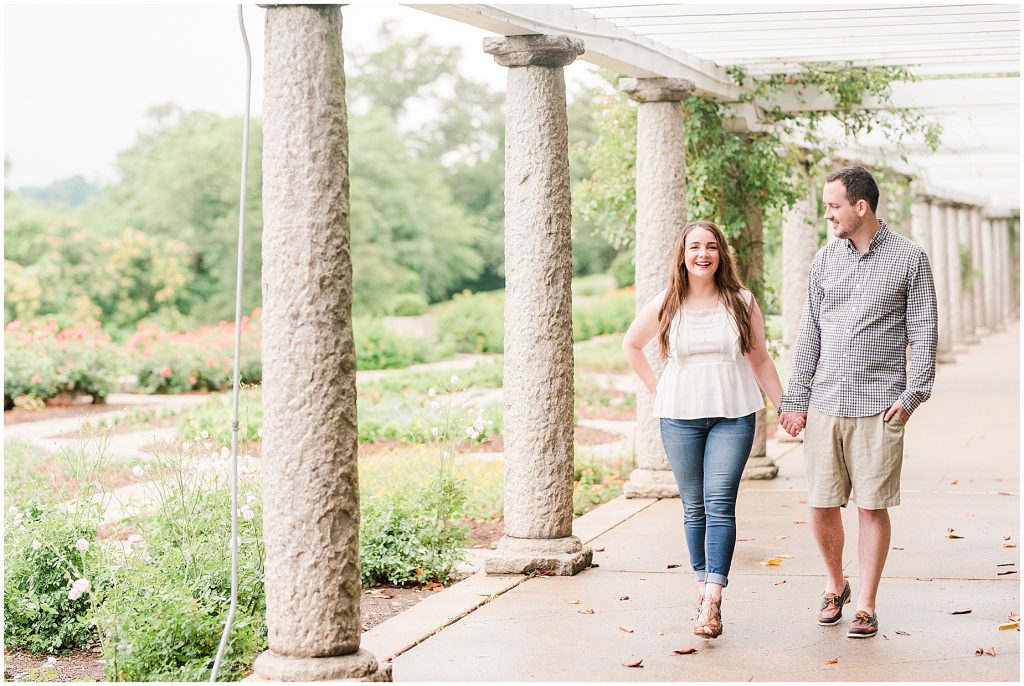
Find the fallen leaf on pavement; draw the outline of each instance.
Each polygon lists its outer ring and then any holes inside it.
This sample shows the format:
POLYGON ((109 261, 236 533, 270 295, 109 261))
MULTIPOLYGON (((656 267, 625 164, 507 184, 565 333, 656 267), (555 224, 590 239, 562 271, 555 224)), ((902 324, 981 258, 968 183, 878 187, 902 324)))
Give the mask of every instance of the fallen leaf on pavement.
POLYGON ((596 552, 603 552, 605 551, 605 547, 601 546, 603 547, 594 548, 593 551, 596 552))
POLYGON ((916 577, 916 580, 920 581, 924 581, 929 582, 934 580, 931 578, 916 577))
POLYGON ((586 614, 590 615, 594 614, 594 610, 589 608, 588 609, 580 610, 577 612, 580 614, 586 614))
POLYGON ((1014 544, 1004 543, 1003 546, 1005 548, 1012 549, 1018 547, 1014 544))
POLYGON ((785 535, 781 535, 776 537, 777 540, 782 540, 787 538, 789 537, 785 535))
POLYGON ((566 602, 569 604, 577 605, 581 604, 581 600, 577 599, 573 600, 570 600, 566 602))
POLYGON ((1007 541, 1011 539, 1011 536, 1004 536, 1003 539, 1005 541, 1007 541))
POLYGON ((1018 613, 1009 613, 1008 616, 1008 620, 1013 621, 1019 621, 1020 618, 1018 613))
POLYGON ((947 538, 954 539, 960 539, 964 538, 963 536, 955 533, 954 529, 950 528, 947 528, 947 538))
POLYGON ((773 585, 778 585, 785 584, 787 580, 783 579, 778 581, 773 585))
POLYGON ((794 519, 793 524, 805 524, 807 523, 806 520, 795 520, 794 519))
POLYGON ((697 653, 697 649, 690 647, 688 648, 679 649, 673 650, 674 654, 683 655, 688 655, 697 653))
POLYGON ((972 613, 972 609, 969 609, 965 610, 954 611, 950 614, 955 615, 963 615, 972 613))
POLYGON ((643 659, 633 662, 626 663, 622 663, 624 666, 632 668, 641 668, 644 666, 642 665, 643 659))
POLYGON ((838 663, 838 658, 827 659, 827 664, 833 665, 838 663))
POLYGON ((370 629, 365 624, 361 624, 361 630, 364 632, 368 631, 370 629))
POLYGON ((1011 563, 1002 563, 995 565, 998 567, 1011 566, 1015 566, 1016 563, 1011 563))
POLYGON ((774 557, 768 560, 758 563, 763 566, 779 566, 783 560, 779 557, 774 557))
POLYGON ((895 633, 898 635, 905 636, 909 636, 911 635, 907 632, 901 630, 897 630, 895 633))
POLYGON ((757 540, 754 538, 749 538, 743 537, 745 538, 736 538, 737 542, 747 542, 757 540))
POLYGON ((892 550, 897 551, 902 551, 905 549, 902 547, 895 547, 895 545, 892 549, 892 550))
POLYGON ((1017 574, 1016 570, 1007 570, 1005 571, 997 572, 997 575, 1002 575, 1017 574))
POLYGON ((990 647, 986 649, 980 648, 975 649, 975 656, 987 655, 994 656, 996 655, 994 647, 990 647))
POLYGON ((667 567, 668 569, 672 569, 680 567, 680 564, 668 564, 667 567))
POLYGON ((1000 630, 1008 630, 1019 629, 1019 621, 1015 621, 998 625, 1000 630))
POLYGON ((619 626, 618 629, 621 631, 628 633, 634 633, 634 629, 623 626, 619 626))
POLYGON ((626 595, 619 598, 620 601, 625 601, 630 599, 630 596, 626 595))
POLYGON ((955 479, 950 482, 950 485, 954 485, 954 486, 958 484, 958 479, 955 479))
POLYGON ((996 493, 999 495, 1012 496, 1018 495, 1016 494, 1018 493, 1004 491, 1000 491, 996 493))

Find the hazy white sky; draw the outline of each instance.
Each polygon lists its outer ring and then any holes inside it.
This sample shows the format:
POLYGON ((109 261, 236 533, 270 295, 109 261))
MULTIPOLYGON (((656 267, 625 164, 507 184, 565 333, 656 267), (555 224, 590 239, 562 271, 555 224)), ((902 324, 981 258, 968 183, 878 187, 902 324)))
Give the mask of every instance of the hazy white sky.
MULTIPOLYGON (((12 164, 6 186, 42 185, 77 173, 96 181, 111 180, 115 154, 133 144, 150 107, 171 101, 189 109, 203 109, 226 115, 241 115, 244 103, 244 58, 235 4, 139 4, 127 5, 6 4, 3 8, 4 40, 4 155, 12 164)), ((427 33, 437 44, 461 46, 464 54, 462 69, 467 75, 493 83, 496 89, 504 89, 505 71, 481 50, 482 30, 396 4, 356 2, 343 8, 345 50, 371 49, 381 21, 394 18, 404 35, 427 33)), ((253 5, 245 5, 244 17, 253 59, 252 114, 259 117, 262 106, 263 26, 265 10, 253 5)), ((587 79, 594 67, 576 63, 566 70, 567 80, 587 79)))

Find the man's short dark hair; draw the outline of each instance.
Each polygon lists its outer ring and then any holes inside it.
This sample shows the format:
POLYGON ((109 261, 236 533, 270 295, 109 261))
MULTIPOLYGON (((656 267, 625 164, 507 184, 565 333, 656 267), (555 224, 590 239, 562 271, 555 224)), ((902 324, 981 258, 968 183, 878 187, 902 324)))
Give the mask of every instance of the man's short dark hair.
POLYGON ((849 202, 853 204, 862 199, 868 202, 872 212, 876 211, 879 198, 879 188, 873 176, 862 166, 856 165, 841 168, 830 173, 826 178, 826 183, 841 181, 844 185, 849 202))

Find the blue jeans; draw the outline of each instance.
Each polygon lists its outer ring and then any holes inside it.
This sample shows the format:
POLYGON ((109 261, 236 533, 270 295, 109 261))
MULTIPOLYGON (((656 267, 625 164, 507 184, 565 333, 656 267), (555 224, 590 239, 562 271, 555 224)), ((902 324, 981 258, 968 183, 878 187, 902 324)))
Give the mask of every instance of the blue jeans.
POLYGON ((740 478, 752 447, 755 424, 755 413, 740 418, 659 419, 662 441, 680 493, 684 509, 684 528, 691 564, 697 581, 727 585, 736 539, 735 510, 740 478))

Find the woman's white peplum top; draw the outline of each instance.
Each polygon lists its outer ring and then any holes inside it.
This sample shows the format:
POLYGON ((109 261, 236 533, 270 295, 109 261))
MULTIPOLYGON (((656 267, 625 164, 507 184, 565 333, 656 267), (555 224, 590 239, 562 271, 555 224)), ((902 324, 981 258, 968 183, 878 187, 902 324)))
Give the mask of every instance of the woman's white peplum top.
MULTIPOLYGON (((748 361, 740 351, 739 333, 734 319, 720 300, 716 307, 710 309, 692 310, 684 302, 671 325, 669 334, 670 354, 658 384, 652 415, 660 418, 693 419, 709 417, 735 418, 745 416, 766 406, 748 361)), ((744 289, 741 296, 748 307, 753 295, 744 289)), ((665 297, 667 290, 658 294, 655 299, 658 303, 665 297)))

